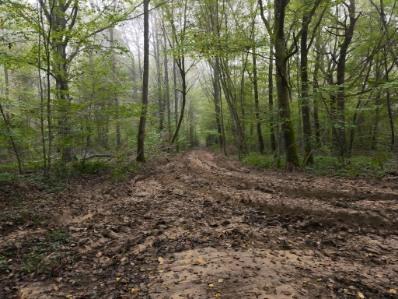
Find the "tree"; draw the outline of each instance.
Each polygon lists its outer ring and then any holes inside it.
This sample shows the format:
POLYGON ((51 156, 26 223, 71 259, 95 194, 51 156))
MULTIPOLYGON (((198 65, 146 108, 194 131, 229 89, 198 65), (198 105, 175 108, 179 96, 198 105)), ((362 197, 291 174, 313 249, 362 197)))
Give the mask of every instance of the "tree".
MULTIPOLYGON (((314 163, 313 151, 312 146, 312 134, 310 113, 309 94, 308 64, 308 52, 311 45, 314 37, 313 36, 309 45, 308 42, 309 26, 318 6, 319 6, 322 0, 316 0, 310 10, 306 7, 304 7, 304 11, 301 23, 300 56, 300 68, 301 90, 301 111, 303 122, 304 150, 304 165, 310 164, 314 163)), ((323 14, 323 12, 321 16, 315 26, 318 27, 323 14)))
MULTIPOLYGON (((187 101, 188 88, 187 81, 187 73, 190 71, 194 64, 187 66, 186 61, 186 55, 188 39, 188 0, 184 0, 181 4, 181 8, 178 12, 180 15, 180 20, 178 28, 176 22, 173 15, 175 12, 168 9, 166 11, 169 24, 171 28, 171 40, 169 40, 170 46, 175 48, 173 53, 175 65, 178 69, 181 81, 181 90, 180 90, 182 98, 180 111, 178 117, 176 116, 176 127, 172 137, 170 141, 172 145, 177 141, 178 137, 184 117, 185 113, 185 109, 187 101)), ((177 97, 176 100, 176 113, 178 112, 177 105, 177 97)))
POLYGON ((260 153, 263 154, 265 150, 265 146, 263 136, 261 124, 260 110, 259 103, 258 79, 257 76, 257 63, 256 50, 256 46, 254 45, 252 49, 252 61, 253 67, 252 71, 253 75, 253 80, 254 102, 255 113, 256 123, 256 127, 258 142, 258 148, 260 153))
POLYGON ((144 58, 143 73, 142 96, 142 103, 137 140, 137 156, 136 160, 139 162, 145 162, 145 136, 146 122, 148 106, 148 100, 149 78, 149 4, 150 0, 144 0, 143 4, 144 6, 144 58))
POLYGON ((274 31, 272 32, 271 26, 266 18, 265 18, 262 0, 259 0, 259 3, 262 19, 269 33, 273 37, 272 40, 274 47, 274 53, 276 69, 276 84, 277 90, 279 115, 283 137, 285 150, 287 168, 292 169, 298 167, 299 163, 295 134, 290 114, 288 73, 287 70, 287 62, 292 53, 289 53, 285 36, 285 23, 286 9, 289 3, 289 0, 276 0, 274 10, 274 31))
POLYGON ((334 139, 336 152, 343 160, 347 153, 346 144, 345 121, 345 84, 346 66, 348 51, 350 45, 353 38, 355 25, 359 16, 356 16, 356 4, 355 0, 349 0, 349 2, 343 4, 347 9, 348 17, 344 18, 346 20, 343 24, 343 40, 339 48, 339 55, 338 53, 336 76, 337 93, 333 98, 334 102, 332 104, 332 114, 334 122, 334 139))

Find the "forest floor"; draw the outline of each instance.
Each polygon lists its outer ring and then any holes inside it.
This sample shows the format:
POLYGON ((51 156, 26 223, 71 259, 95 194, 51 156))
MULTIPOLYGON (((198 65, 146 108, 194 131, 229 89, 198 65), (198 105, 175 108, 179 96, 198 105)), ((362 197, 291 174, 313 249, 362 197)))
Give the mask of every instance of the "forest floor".
POLYGON ((317 177, 306 174, 256 170, 243 167, 240 163, 204 150, 195 150, 159 161, 126 182, 118 184, 99 178, 71 182, 65 190, 53 193, 27 185, 3 187, 0 192, 0 298, 42 299, 47 298, 307 298, 398 298, 398 178, 387 178, 376 180, 317 177))

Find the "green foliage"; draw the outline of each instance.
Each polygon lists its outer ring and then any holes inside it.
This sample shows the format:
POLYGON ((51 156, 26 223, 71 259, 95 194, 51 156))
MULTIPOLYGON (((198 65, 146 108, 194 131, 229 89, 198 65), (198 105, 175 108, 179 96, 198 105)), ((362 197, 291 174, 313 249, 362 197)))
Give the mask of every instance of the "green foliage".
POLYGON ((116 182, 124 181, 124 180, 128 179, 129 175, 129 174, 137 172, 139 169, 139 165, 134 159, 133 161, 129 160, 128 153, 124 150, 120 150, 120 151, 116 153, 116 158, 112 165, 111 172, 111 179, 116 182))
POLYGON ((6 272, 8 269, 8 265, 7 258, 4 256, 0 254, 0 273, 2 272, 6 272))
POLYGON ((75 175, 97 175, 102 174, 110 170, 110 164, 103 161, 93 161, 77 162, 72 164, 72 167, 75 175))
MULTIPOLYGON (((343 162, 336 157, 330 156, 315 156, 315 161, 314 165, 306 167, 305 171, 318 175, 330 176, 353 177, 380 177, 384 175, 388 169, 387 165, 391 162, 391 156, 387 153, 381 151, 371 156, 355 156, 343 162)), ((246 165, 253 167, 264 169, 284 168, 284 165, 279 163, 272 155, 261 155, 257 153, 250 153, 241 160, 246 165)))
POLYGON ((329 156, 319 156, 315 157, 315 164, 311 167, 307 167, 306 170, 318 175, 338 176, 347 177, 380 177, 385 174, 385 170, 384 166, 388 159, 386 155, 382 154, 378 156, 355 156, 343 162, 341 162, 338 158, 329 156))
POLYGON ((135 161, 131 162, 125 162, 116 164, 112 169, 111 175, 112 179, 112 180, 117 182, 122 181, 128 178, 131 173, 137 172, 139 168, 139 164, 135 161))
POLYGON ((27 273, 51 274, 58 268, 62 265, 64 259, 63 255, 59 252, 60 248, 65 244, 69 242, 69 236, 67 232, 61 229, 57 229, 49 232, 46 236, 44 240, 36 242, 30 245, 29 249, 22 257, 22 270, 27 273))
MULTIPOLYGON (((33 226, 37 226, 43 223, 46 219, 45 215, 41 215, 23 207, 17 211, 15 211, 11 213, 2 213, 0 216, 0 222, 7 223, 5 222, 11 223, 14 225, 20 226, 27 225, 33 226)), ((12 204, 16 206, 22 205, 21 204, 20 200, 19 202, 17 196, 13 195, 13 200, 12 204)))
POLYGON ((23 256, 22 263, 22 270, 27 273, 40 272, 41 272, 40 266, 41 262, 44 257, 44 255, 37 250, 38 251, 35 250, 23 256))
POLYGON ((242 162, 247 165, 253 167, 267 169, 280 167, 280 165, 278 165, 278 161, 271 155, 262 155, 258 153, 250 153, 242 159, 242 162))
POLYGON ((0 172, 0 185, 3 184, 10 183, 15 181, 17 177, 14 173, 4 172, 0 172))
MULTIPOLYGON (((36 173, 30 180, 45 188, 63 188, 56 181, 72 176, 106 174, 116 180, 127 178, 129 173, 137 171, 138 167, 134 162, 138 121, 141 109, 142 63, 140 49, 142 33, 136 25, 133 31, 130 22, 117 26, 122 21, 140 13, 141 2, 129 0, 122 1, 116 6, 107 1, 98 7, 92 7, 89 1, 79 1, 76 22, 72 22, 72 6, 66 13, 69 17, 65 30, 52 27, 51 37, 53 46, 49 53, 51 109, 47 110, 46 69, 47 69, 45 36, 50 28, 46 16, 40 25, 39 6, 28 0, 5 1, 0 15, 4 20, 0 49, 0 79, 1 101, 10 122, 9 127, 0 116, 0 184, 27 178, 13 175, 18 170, 9 137, 14 138, 26 171, 36 173), (60 101, 61 92, 55 81, 56 65, 65 62, 70 101, 60 101), (42 177, 44 161, 43 146, 46 150, 52 140, 51 159, 51 181, 42 177), (67 62, 55 52, 57 39, 67 41, 67 62), (111 153, 112 159, 82 161, 86 153, 94 154, 111 153), (74 162, 61 161, 62 148, 71 147, 74 162), (68 135, 61 132, 60 125, 63 116, 67 119, 68 135), (121 133, 121 146, 116 146, 116 131, 121 133), (7 68, 9 80, 7 88, 3 66, 7 68), (114 29, 114 39, 110 42, 109 28, 114 29), (41 61, 40 82, 37 65, 41 61), (48 133, 51 122, 52 136, 48 133), (48 123, 47 112, 51 114, 48 123)), ((269 134, 270 119, 277 135, 277 148, 283 148, 281 118, 277 116, 278 103, 274 84, 274 112, 268 105, 268 69, 271 37, 267 34, 260 17, 257 0, 235 1, 223 3, 212 0, 156 1, 151 5, 156 12, 153 16, 162 20, 150 26, 154 44, 151 51, 155 59, 151 59, 149 101, 145 143, 146 156, 150 157, 161 153, 175 128, 175 122, 181 111, 174 112, 174 91, 181 97, 181 81, 176 77, 177 86, 173 86, 173 59, 184 59, 189 73, 187 77, 189 93, 184 118, 178 139, 179 150, 184 150, 194 145, 213 144, 217 142, 217 129, 215 115, 212 65, 219 58, 222 83, 221 107, 227 147, 233 153, 237 144, 234 110, 242 125, 248 149, 258 149, 257 122, 253 100, 253 80, 251 54, 254 45, 257 55, 260 119, 267 150, 270 150, 269 134), (159 132, 159 118, 166 88, 163 55, 168 58, 171 132, 159 132)), ((396 128, 398 80, 390 40, 397 40, 392 22, 387 33, 383 32, 378 11, 369 3, 357 6, 358 20, 346 64, 346 81, 339 86, 329 79, 335 78, 337 53, 327 53, 342 44, 344 31, 339 24, 343 15, 337 16, 335 12, 347 13, 341 0, 334 2, 322 1, 311 22, 308 39, 313 41, 309 50, 309 79, 320 86, 311 85, 308 99, 313 112, 317 103, 322 148, 318 147, 316 163, 309 171, 322 174, 334 174, 351 176, 366 175, 378 175, 386 168, 390 139, 390 111, 396 128), (353 135, 353 152, 360 150, 372 152, 372 157, 354 157, 343 164, 329 155, 333 152, 333 132, 337 128, 343 130, 348 143, 353 135), (333 98, 342 86, 346 94, 344 109, 344 123, 333 120, 333 98), (390 94, 391 107, 386 105, 386 92, 390 94), (385 68, 390 69, 389 78, 385 76, 385 68), (375 142, 368 142, 375 131, 375 142), (320 62, 318 73, 314 74, 318 62, 320 62), (319 37, 316 28, 317 24, 320 29, 319 37)), ((290 111, 298 146, 303 144, 303 126, 301 109, 299 55, 292 55, 289 59, 290 111)), ((289 2, 286 17, 287 44, 292 46, 298 42, 293 40, 299 31, 303 13, 311 11, 313 0, 295 0, 289 2)), ((245 164, 262 168, 285 167, 270 155, 250 154, 243 159, 245 164)), ((384 2, 386 15, 396 16, 396 6, 389 0, 384 2)), ((273 1, 264 2, 266 17, 273 23, 273 1)), ((167 112, 163 110, 166 128, 167 112)), ((177 105, 181 110, 181 98, 177 105)))
POLYGON ((67 243, 69 239, 69 235, 68 232, 62 229, 56 229, 52 230, 47 234, 46 239, 51 245, 51 247, 53 247, 55 249, 61 245, 67 243))

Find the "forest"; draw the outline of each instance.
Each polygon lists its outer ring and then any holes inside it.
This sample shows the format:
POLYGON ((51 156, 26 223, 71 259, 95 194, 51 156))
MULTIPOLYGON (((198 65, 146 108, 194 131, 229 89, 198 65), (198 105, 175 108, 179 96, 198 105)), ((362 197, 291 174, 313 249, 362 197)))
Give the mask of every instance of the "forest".
POLYGON ((38 299, 54 298, 398 298, 398 0, 0 0, 0 298, 38 299))

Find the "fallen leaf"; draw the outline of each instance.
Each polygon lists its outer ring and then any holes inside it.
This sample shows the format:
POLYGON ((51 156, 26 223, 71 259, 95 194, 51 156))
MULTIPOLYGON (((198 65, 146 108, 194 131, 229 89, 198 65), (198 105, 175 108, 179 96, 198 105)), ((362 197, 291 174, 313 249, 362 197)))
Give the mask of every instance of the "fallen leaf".
POLYGON ((120 263, 125 263, 129 260, 128 259, 127 257, 123 257, 120 261, 122 262, 120 263))
POLYGON ((211 288, 215 287, 214 286, 214 284, 211 283, 207 285, 210 287, 211 288))
POLYGON ((158 257, 158 261, 160 265, 163 265, 164 263, 164 258, 160 257, 158 257))
POLYGON ((395 295, 398 294, 398 291, 395 289, 389 289, 388 293, 391 294, 395 295))
POLYGON ((131 288, 130 291, 133 295, 134 294, 139 293, 140 289, 138 288, 131 288))
POLYGON ((365 297, 363 293, 358 291, 357 294, 357 298, 360 299, 365 299, 365 297))
POLYGON ((206 263, 205 259, 201 256, 199 256, 193 263, 193 265, 205 265, 206 263))

